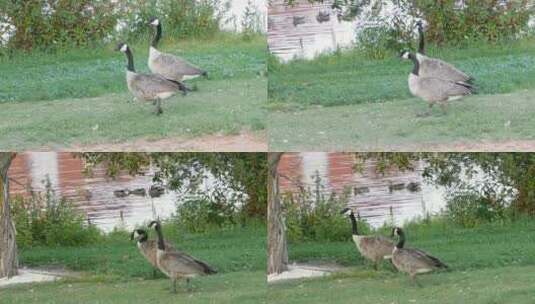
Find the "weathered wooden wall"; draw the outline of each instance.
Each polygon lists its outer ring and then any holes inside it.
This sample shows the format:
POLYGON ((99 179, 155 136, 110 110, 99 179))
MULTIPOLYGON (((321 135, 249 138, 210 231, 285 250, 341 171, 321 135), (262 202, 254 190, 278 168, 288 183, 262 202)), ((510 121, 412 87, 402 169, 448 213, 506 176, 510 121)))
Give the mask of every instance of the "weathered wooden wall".
POLYGON ((337 17, 333 13, 331 7, 331 1, 327 0, 322 3, 311 3, 305 0, 296 1, 296 5, 290 6, 286 5, 285 0, 274 0, 269 2, 268 7, 268 45, 271 52, 275 55, 286 61, 294 58, 310 58, 322 50, 335 48, 338 43, 337 39, 336 26, 338 23, 337 17), (317 17, 319 12, 330 13, 330 21, 319 23, 317 17), (297 20, 301 20, 303 24, 293 24, 297 20))
POLYGON ((152 205, 153 204, 159 216, 168 216, 174 209, 176 198, 175 193, 167 193, 160 197, 156 198, 131 194, 125 197, 117 197, 113 191, 126 189, 131 190, 143 188, 148 192, 149 188, 152 184, 152 176, 150 172, 145 176, 139 176, 133 177, 127 174, 121 174, 114 179, 107 177, 103 166, 96 168, 92 176, 87 176, 83 173, 84 165, 82 160, 75 157, 70 153, 61 153, 47 152, 53 161, 46 164, 41 161, 34 161, 41 156, 34 153, 23 153, 16 156, 9 172, 12 186, 10 192, 11 196, 21 195, 28 198, 32 191, 39 192, 46 190, 41 180, 49 173, 57 172, 57 176, 51 176, 52 188, 58 196, 66 197, 79 210, 85 213, 92 223, 100 225, 103 229, 108 230, 121 223, 121 214, 125 220, 125 224, 129 225, 153 219, 152 205))
POLYGON ((390 207, 393 212, 395 221, 399 222, 412 217, 421 213, 423 208, 422 181, 421 172, 423 166, 419 163, 415 163, 415 171, 405 171, 391 170, 384 175, 377 173, 376 164, 373 160, 367 160, 361 174, 353 169, 356 162, 353 153, 285 153, 279 167, 281 193, 297 193, 301 187, 315 192, 314 178, 307 175, 303 172, 313 175, 316 170, 323 186, 320 192, 327 196, 333 191, 339 194, 346 189, 350 189, 350 195, 349 206, 357 209, 361 216, 373 224, 379 225, 390 218, 390 207), (322 159, 318 163, 314 163, 313 158, 322 159))

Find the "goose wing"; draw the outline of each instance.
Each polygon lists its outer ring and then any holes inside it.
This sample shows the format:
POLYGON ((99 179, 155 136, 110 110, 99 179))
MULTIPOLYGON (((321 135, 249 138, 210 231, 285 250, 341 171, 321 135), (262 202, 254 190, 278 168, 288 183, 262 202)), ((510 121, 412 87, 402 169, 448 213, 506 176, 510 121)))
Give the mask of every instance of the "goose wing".
POLYGON ((168 79, 177 80, 182 80, 184 75, 200 75, 204 73, 204 71, 180 57, 173 55, 165 53, 161 53, 155 57, 150 67, 151 67, 152 72, 157 73, 163 76, 168 79))
POLYGON ((452 65, 446 62, 439 59, 426 57, 421 56, 423 57, 420 63, 420 68, 419 72, 421 76, 426 77, 430 77, 453 81, 456 82, 465 82, 469 81, 473 78, 466 74, 452 65))
POLYGON ((218 272, 204 262, 197 259, 183 252, 179 251, 174 251, 170 252, 166 251, 163 257, 160 258, 160 266, 166 269, 172 269, 176 272, 186 275, 194 275, 213 274, 218 272))
POLYGON ((180 84, 175 82, 170 81, 158 75, 150 74, 137 74, 130 80, 130 85, 132 89, 139 92, 144 96, 149 99, 154 98, 159 94, 164 93, 174 93, 178 92, 180 88, 180 84))
POLYGON ((375 254, 388 258, 392 255, 392 251, 395 246, 391 240, 381 236, 368 236, 361 239, 362 244, 361 246, 374 251, 375 254))
POLYGON ((431 270, 437 268, 448 268, 446 264, 445 264, 437 258, 432 256, 421 250, 412 248, 398 249, 396 257, 399 261, 413 269, 422 269, 431 270))
POLYGON ((471 94, 473 89, 470 85, 462 83, 445 80, 437 78, 425 77, 419 77, 418 82, 418 93, 427 100, 434 101, 441 101, 446 100, 451 97, 458 97, 471 94))
MULTIPOLYGON (((156 257, 157 255, 157 241, 155 240, 147 240, 141 244, 140 251, 143 256, 155 267, 157 267, 156 257)), ((172 246, 173 245, 166 241, 165 240, 165 244, 166 250, 174 251, 178 251, 177 249, 172 246)))

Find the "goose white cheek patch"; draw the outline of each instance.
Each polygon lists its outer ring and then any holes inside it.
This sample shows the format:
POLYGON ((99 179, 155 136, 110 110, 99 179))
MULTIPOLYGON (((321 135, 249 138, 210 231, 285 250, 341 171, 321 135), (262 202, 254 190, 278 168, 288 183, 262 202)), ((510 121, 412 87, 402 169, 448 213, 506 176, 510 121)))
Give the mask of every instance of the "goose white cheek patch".
POLYGON ((126 52, 128 48, 129 47, 125 44, 121 47, 120 51, 122 52, 126 52))

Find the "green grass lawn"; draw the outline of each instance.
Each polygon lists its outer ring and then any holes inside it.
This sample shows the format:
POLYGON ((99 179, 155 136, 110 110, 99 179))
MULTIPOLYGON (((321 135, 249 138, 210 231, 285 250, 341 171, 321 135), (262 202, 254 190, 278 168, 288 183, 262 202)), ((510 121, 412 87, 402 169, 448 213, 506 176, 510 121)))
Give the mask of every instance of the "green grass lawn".
POLYGON ((313 107, 303 110, 276 111, 269 114, 269 144, 271 150, 294 151, 328 151, 335 150, 344 151, 355 150, 362 151, 366 150, 373 151, 381 150, 426 151, 434 150, 436 146, 447 146, 449 151, 455 150, 454 144, 475 144, 483 142, 489 142, 488 146, 478 150, 492 150, 498 148, 492 143, 511 140, 526 141, 535 141, 535 125, 533 119, 535 112, 535 90, 521 90, 513 93, 471 96, 462 100, 451 102, 445 116, 439 108, 434 109, 433 115, 425 117, 417 117, 417 113, 427 111, 427 105, 422 101, 414 98, 388 102, 330 107, 313 107))
MULTIPOLYGON (((405 99, 411 97, 406 80, 412 68, 412 62, 399 59, 399 54, 394 53, 382 60, 370 60, 359 51, 347 51, 331 55, 323 55, 312 61, 300 60, 293 61, 288 64, 279 64, 271 58, 269 65, 269 100, 271 104, 321 105, 326 106, 347 105, 405 99)), ((430 45, 427 51, 429 56, 440 58, 453 64, 475 78, 475 82, 479 93, 485 95, 511 92, 535 87, 535 39, 510 42, 496 45, 480 44, 467 48, 451 47, 438 48, 430 45)))
MULTIPOLYGON (((328 262, 336 262, 348 266, 347 271, 324 278, 293 281, 282 284, 272 284, 268 291, 269 297, 285 303, 424 303, 534 303, 535 297, 535 220, 521 220, 512 223, 484 225, 473 229, 462 228, 445 222, 433 221, 429 224, 410 224, 406 226, 407 240, 406 246, 420 248, 438 257, 451 267, 449 271, 418 276, 422 287, 412 285, 407 275, 393 271, 393 267, 385 262, 379 272, 375 272, 370 265, 361 258, 352 242, 322 242, 289 244, 290 261, 309 262, 315 261, 328 262)), ((387 235, 386 230, 379 233, 387 235)))
POLYGON ((535 114, 535 90, 535 40, 527 39, 507 44, 485 45, 463 48, 430 48, 427 54, 451 62, 475 78, 479 94, 450 104, 448 115, 443 116, 440 109, 436 109, 431 117, 417 118, 417 114, 427 110, 427 103, 410 95, 406 79, 412 68, 412 63, 399 59, 395 53, 383 60, 369 60, 357 51, 349 51, 323 56, 311 61, 300 60, 281 65, 270 58, 269 70, 268 99, 271 112, 269 116, 270 149, 275 150, 377 150, 426 150, 426 146, 436 144, 449 144, 453 142, 496 141, 507 139, 532 140, 535 129, 529 118, 535 114))
MULTIPOLYGON (((168 137, 179 137, 190 138, 205 134, 236 134, 242 131, 264 133, 266 112, 265 108, 267 80, 265 70, 265 38, 260 36, 248 41, 236 36, 221 34, 210 40, 191 40, 163 43, 160 49, 179 55, 209 71, 210 78, 189 81, 188 85, 198 87, 198 91, 191 92, 187 97, 176 96, 164 102, 164 115, 156 117, 150 104, 128 103, 132 98, 126 87, 125 72, 126 60, 124 54, 112 50, 114 46, 98 49, 60 51, 53 54, 39 53, 21 54, 9 59, 4 58, 0 62, 0 103, 3 113, 8 113, 0 123, 0 144, 4 149, 21 150, 46 146, 54 148, 68 147, 74 144, 91 144, 111 142, 123 142, 139 138, 153 140, 168 137)), ((136 71, 147 72, 148 43, 136 43, 131 46, 134 52, 136 71)))
POLYGON ((20 258, 23 265, 31 267, 52 267, 63 266, 70 270, 83 272, 82 278, 70 279, 52 283, 24 285, 0 289, 0 297, 8 303, 144 303, 158 301, 162 303, 232 303, 240 302, 247 303, 262 303, 265 298, 266 279, 264 270, 266 263, 265 251, 266 233, 265 225, 253 223, 249 226, 225 231, 214 231, 203 234, 178 233, 170 230, 170 226, 164 226, 166 238, 170 240, 180 249, 206 262, 218 270, 219 274, 193 279, 193 290, 189 293, 182 282, 176 296, 170 293, 171 282, 160 272, 154 280, 152 274, 152 267, 140 254, 134 242, 130 242, 128 233, 119 233, 113 234, 100 243, 83 247, 45 247, 29 248, 20 250, 20 258))
POLYGON ((470 303, 477 304, 504 304, 508 303, 523 304, 535 303, 535 266, 508 266, 510 267, 491 268, 466 272, 441 273, 420 278, 424 283, 424 287, 418 287, 411 285, 404 277, 382 274, 364 274, 357 272, 343 276, 335 276, 322 279, 293 282, 268 287, 268 303, 339 303, 382 304, 428 303, 445 304, 470 303))

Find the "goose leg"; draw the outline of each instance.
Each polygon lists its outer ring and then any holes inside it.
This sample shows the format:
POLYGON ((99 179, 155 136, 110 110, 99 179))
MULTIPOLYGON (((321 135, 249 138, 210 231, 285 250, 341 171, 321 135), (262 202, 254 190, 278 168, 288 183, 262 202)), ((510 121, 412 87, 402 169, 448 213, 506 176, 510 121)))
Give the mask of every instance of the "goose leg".
POLYGON ((190 279, 188 278, 186 278, 186 286, 188 291, 191 291, 192 290, 190 282, 190 279))
POLYGON ((435 103, 431 102, 428 105, 428 110, 425 112, 417 114, 417 117, 426 117, 430 115, 431 115, 432 109, 432 108, 434 104, 435 103))
POLYGON ((447 103, 445 102, 441 103, 440 102, 440 106, 442 110, 443 115, 446 115, 447 113, 447 103))
POLYGON ((157 277, 156 276, 157 273, 155 268, 153 268, 152 275, 153 279, 157 277))
POLYGON ((172 279, 173 289, 173 293, 177 294, 175 293, 177 293, 176 284, 176 279, 172 279))
POLYGON ((416 278, 416 274, 410 274, 411 281, 413 284, 414 285, 419 286, 417 287, 422 287, 422 285, 418 282, 416 278))
POLYGON ((378 263, 376 260, 373 265, 373 267, 375 271, 378 271, 378 263))
POLYGON ((155 102, 156 102, 156 115, 161 115, 163 112, 161 105, 161 101, 158 97, 155 102))
POLYGON ((192 89, 188 88, 184 83, 180 82, 178 82, 180 92, 181 91, 182 91, 182 95, 185 96, 186 96, 189 91, 192 91, 192 89))

